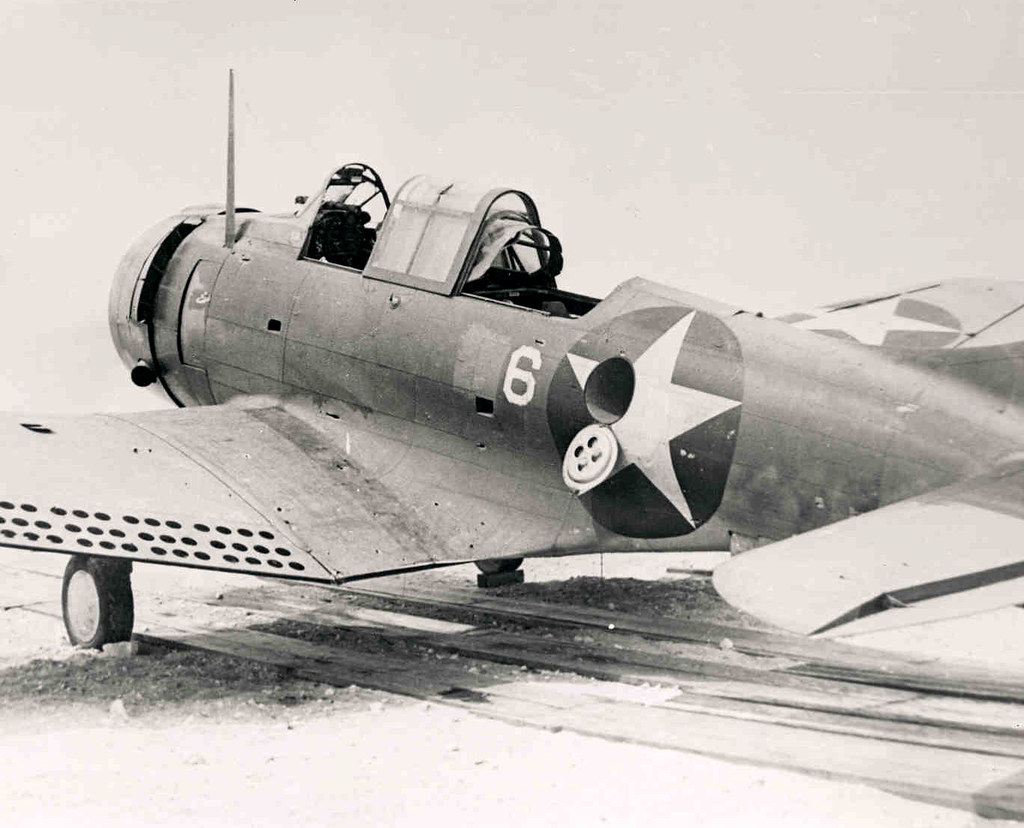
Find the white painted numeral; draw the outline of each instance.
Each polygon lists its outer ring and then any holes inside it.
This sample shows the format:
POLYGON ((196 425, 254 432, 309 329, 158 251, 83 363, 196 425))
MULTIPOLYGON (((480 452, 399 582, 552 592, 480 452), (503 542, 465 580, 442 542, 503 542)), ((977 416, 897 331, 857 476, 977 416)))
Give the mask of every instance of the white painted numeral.
POLYGON ((541 366, 541 354, 534 346, 521 346, 513 352, 505 376, 503 387, 504 394, 509 402, 518 406, 526 406, 532 399, 535 391, 536 381, 534 376, 529 370, 519 367, 519 363, 524 359, 528 360, 533 371, 539 370, 541 366), (516 386, 521 386, 518 391, 516 386))

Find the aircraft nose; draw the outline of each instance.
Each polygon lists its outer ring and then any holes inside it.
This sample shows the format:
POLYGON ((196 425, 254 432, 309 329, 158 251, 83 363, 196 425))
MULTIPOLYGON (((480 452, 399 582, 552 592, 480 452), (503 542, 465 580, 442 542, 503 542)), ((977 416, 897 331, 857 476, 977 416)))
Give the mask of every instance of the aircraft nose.
POLYGON ((157 287, 171 257, 184 238, 203 222, 202 216, 179 214, 164 220, 148 230, 131 246, 122 258, 115 272, 109 296, 108 319, 114 346, 136 385, 148 385, 155 381, 159 370, 158 363, 151 351, 149 328, 156 301, 157 287))

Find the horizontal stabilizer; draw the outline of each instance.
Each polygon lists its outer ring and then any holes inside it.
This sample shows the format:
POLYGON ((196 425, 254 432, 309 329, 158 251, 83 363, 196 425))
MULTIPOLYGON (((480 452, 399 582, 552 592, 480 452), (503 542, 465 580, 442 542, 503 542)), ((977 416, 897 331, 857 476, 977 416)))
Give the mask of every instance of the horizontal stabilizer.
POLYGON ((898 350, 921 350, 967 348, 1010 343, 1024 339, 1024 283, 976 279, 955 279, 944 282, 928 284, 907 290, 850 300, 803 312, 791 313, 778 318, 797 327, 835 337, 898 350))
POLYGON ((1024 602, 1024 557, 1018 540, 1024 530, 1024 468, 1018 462, 995 473, 899 503, 739 555, 715 569, 715 587, 731 604, 779 626, 802 634, 848 635, 966 615, 1024 602))

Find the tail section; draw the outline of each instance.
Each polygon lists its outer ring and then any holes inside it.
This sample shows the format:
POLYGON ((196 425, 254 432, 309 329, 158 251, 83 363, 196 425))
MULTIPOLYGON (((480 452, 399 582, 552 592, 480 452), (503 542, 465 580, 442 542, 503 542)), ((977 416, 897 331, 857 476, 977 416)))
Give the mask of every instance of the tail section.
POLYGON ((809 312, 789 314, 780 319, 797 327, 894 351, 915 351, 998 345, 1024 340, 1024 282, 1007 282, 991 280, 957 279, 941 283, 928 284, 901 292, 838 303, 809 312))
POLYGON ((790 314, 779 319, 795 326, 823 334, 881 348, 892 353, 898 361, 923 365, 944 375, 979 388, 1015 404, 1024 404, 1024 282, 971 279, 958 279, 921 286, 901 292, 842 302, 810 312, 790 314))

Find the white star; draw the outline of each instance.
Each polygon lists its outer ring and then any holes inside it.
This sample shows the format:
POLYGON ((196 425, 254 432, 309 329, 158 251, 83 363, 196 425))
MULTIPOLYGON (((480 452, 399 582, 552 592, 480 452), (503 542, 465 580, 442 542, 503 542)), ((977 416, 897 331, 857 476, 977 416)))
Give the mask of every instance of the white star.
POLYGON ((960 334, 959 330, 938 324, 896 315, 895 311, 902 297, 894 298, 824 313, 818 316, 794 323, 795 327, 819 331, 838 330, 847 333, 863 344, 881 346, 890 331, 917 331, 951 333, 960 334))
MULTIPOLYGON (((668 444, 670 440, 739 405, 738 401, 674 384, 671 379, 677 357, 695 314, 691 312, 658 338, 634 362, 635 385, 633 397, 624 416, 610 426, 620 445, 622 465, 635 464, 675 507, 691 525, 695 525, 690 507, 680 488, 674 469, 668 444)), ((599 362, 570 353, 569 360, 581 388, 599 362)))

